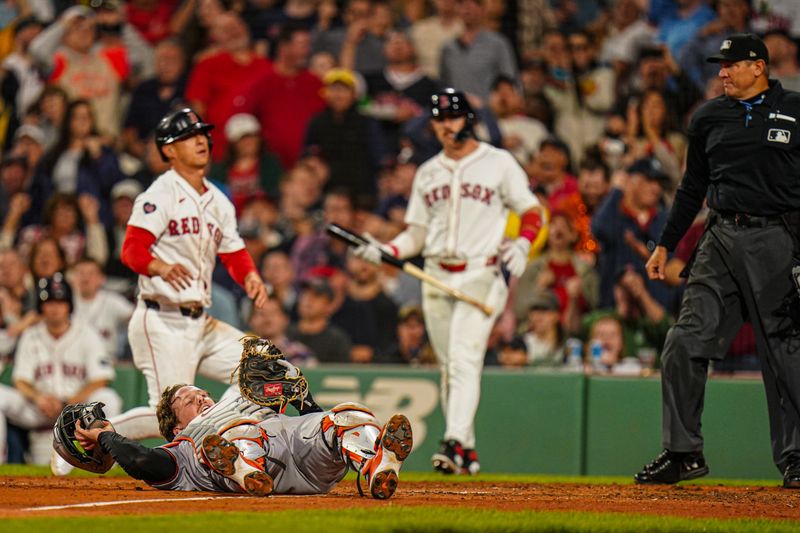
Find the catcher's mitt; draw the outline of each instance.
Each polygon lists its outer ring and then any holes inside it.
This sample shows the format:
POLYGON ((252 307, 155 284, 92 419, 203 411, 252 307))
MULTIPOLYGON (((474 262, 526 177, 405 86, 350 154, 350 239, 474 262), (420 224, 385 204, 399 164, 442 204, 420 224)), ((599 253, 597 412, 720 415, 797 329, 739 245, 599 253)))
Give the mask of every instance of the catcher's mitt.
POLYGON ((102 408, 105 404, 99 402, 66 405, 56 421, 53 430, 53 446, 56 452, 66 461, 73 466, 92 472, 101 474, 106 472, 114 465, 114 459, 98 445, 90 451, 85 450, 75 437, 75 429, 76 421, 80 420, 82 428, 89 429, 101 426, 108 421, 102 408))
POLYGON ((241 340, 243 347, 242 356, 234 374, 238 372, 238 383, 241 395, 256 404, 269 407, 280 413, 284 412, 288 404, 296 400, 304 400, 308 393, 308 384, 300 369, 288 362, 281 351, 268 340, 249 335, 241 340))

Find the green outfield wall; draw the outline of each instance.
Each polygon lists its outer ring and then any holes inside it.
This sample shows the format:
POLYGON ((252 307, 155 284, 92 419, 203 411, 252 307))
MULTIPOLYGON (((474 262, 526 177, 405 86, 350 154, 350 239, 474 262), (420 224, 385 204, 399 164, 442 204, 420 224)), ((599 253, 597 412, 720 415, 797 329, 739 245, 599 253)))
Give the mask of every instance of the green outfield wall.
MULTIPOLYGON (((656 378, 590 377, 575 373, 486 369, 482 383, 481 400, 476 422, 479 452, 483 471, 578 475, 631 475, 661 450, 660 380, 656 378)), ((442 435, 444 424, 436 371, 398 367, 326 366, 305 371, 318 402, 326 408, 345 401, 357 401, 369 405, 381 420, 401 410, 411 419, 415 436, 415 448, 407 462, 407 469, 428 471, 430 458, 442 435)), ((766 405, 761 380, 714 378, 708 382, 703 428, 706 440, 706 456, 713 476, 727 478, 776 478, 778 474, 771 461, 766 405)), ((144 378, 131 367, 118 368, 114 386, 124 398, 126 408, 147 403, 144 378)), ((225 389, 225 385, 200 377, 197 382, 218 397, 225 389)))

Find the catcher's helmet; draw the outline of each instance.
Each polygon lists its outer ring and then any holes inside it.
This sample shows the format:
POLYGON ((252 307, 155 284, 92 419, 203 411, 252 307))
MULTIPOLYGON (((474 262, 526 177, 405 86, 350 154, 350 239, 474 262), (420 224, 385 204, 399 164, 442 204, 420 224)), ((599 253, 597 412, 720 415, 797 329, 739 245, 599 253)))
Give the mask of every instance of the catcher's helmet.
POLYGON ((446 88, 439 92, 435 93, 431 96, 430 116, 434 120, 450 116, 466 116, 466 122, 465 126, 457 135, 457 140, 463 140, 472 134, 472 130, 475 120, 475 114, 464 93, 452 88, 446 88))
POLYGON ((63 459, 73 466, 92 472, 101 474, 106 472, 115 464, 112 456, 101 449, 99 445, 90 451, 85 450, 75 438, 75 428, 77 420, 81 420, 81 426, 85 429, 93 427, 98 421, 102 422, 106 420, 102 402, 74 404, 65 406, 58 418, 53 429, 53 448, 63 459))
POLYGON ((73 309, 73 302, 72 291, 69 284, 66 281, 62 273, 58 272, 49 278, 42 278, 37 281, 37 311, 41 313, 43 303, 50 301, 63 301, 69 303, 70 313, 73 309))
POLYGON ((205 134, 209 143, 209 149, 211 149, 211 138, 208 132, 214 128, 213 124, 205 123, 198 114, 189 108, 184 108, 177 111, 171 112, 161 119, 155 130, 155 141, 162 159, 166 162, 167 159, 163 152, 162 147, 177 141, 199 133, 205 134))

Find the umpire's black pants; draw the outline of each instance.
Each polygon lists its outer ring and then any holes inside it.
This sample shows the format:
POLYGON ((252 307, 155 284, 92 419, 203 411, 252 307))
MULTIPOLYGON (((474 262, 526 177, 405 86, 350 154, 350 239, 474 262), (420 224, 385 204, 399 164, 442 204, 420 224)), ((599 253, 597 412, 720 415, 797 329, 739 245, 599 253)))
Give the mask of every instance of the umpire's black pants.
MULTIPOLYGON (((800 333, 786 312, 788 299, 794 296, 795 289, 791 279, 792 239, 784 226, 780 224, 746 228, 715 217, 699 243, 684 295, 678 320, 667 336, 662 358, 663 446, 669 450, 679 452, 701 451, 703 447, 701 420, 709 359, 721 360, 745 318, 750 317, 756 335, 768 405, 774 462, 782 474, 788 464, 800 461, 800 333)), ((733 420, 736 416, 737 405, 729 405, 726 410, 733 420)))

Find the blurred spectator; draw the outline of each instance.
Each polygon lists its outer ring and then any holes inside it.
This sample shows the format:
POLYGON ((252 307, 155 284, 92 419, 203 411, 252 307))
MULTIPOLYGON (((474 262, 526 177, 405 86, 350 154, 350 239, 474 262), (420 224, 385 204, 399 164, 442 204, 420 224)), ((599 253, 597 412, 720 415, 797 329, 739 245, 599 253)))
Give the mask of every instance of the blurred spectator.
POLYGON ((583 330, 590 332, 588 338, 592 339, 591 330, 597 321, 611 315, 622 327, 624 353, 632 357, 642 357, 643 361, 651 367, 657 364, 658 357, 672 323, 672 318, 666 311, 648 292, 642 275, 628 268, 615 280, 614 291, 615 303, 613 309, 600 310, 587 314, 583 321, 583 330), (648 353, 656 354, 652 359, 644 356, 648 353))
POLYGON ((121 411, 122 399, 109 385, 114 376, 113 364, 105 350, 105 344, 96 331, 86 324, 78 325, 72 318, 72 293, 61 275, 45 280, 40 286, 38 307, 42 315, 42 321, 24 332, 19 340, 12 377, 14 388, 0 386, 0 424, 5 431, 5 418, 18 426, 28 429, 47 429, 39 431, 35 442, 31 444, 31 463, 48 464, 52 449, 52 425, 66 403, 103 401, 106 415, 113 416, 121 411))
POLYGON ((458 12, 464 24, 464 31, 456 38, 445 43, 441 53, 440 74, 440 81, 443 86, 456 87, 485 101, 489 98, 492 82, 501 74, 517 81, 518 77, 516 61, 511 45, 505 37, 498 33, 485 29, 485 10, 481 0, 458 0, 458 12))
POLYGON ((532 290, 527 302, 528 306, 522 323, 524 328, 523 340, 527 350, 527 361, 530 365, 540 367, 561 367, 564 363, 564 349, 565 335, 560 319, 560 306, 558 297, 551 290, 544 288, 532 290))
POLYGON ((296 308, 298 296, 295 283, 296 279, 295 272, 288 254, 284 251, 279 249, 275 249, 267 252, 261 259, 261 275, 264 280, 272 289, 270 299, 279 302, 282 308, 291 311, 296 308))
POLYGON ((185 75, 186 62, 180 45, 177 40, 167 39, 156 45, 154 52, 155 73, 153 77, 143 81, 134 88, 124 123, 123 137, 126 148, 133 156, 140 157, 144 155, 146 141, 153 132, 160 119, 177 106, 183 97, 186 82, 185 75))
POLYGON ((785 32, 793 38, 796 39, 800 38, 800 5, 794 0, 758 0, 757 7, 754 11, 755 19, 753 23, 754 30, 760 34, 766 33, 773 30, 779 30, 785 32))
POLYGON ((771 31, 763 37, 764 42, 768 49, 769 59, 770 77, 780 81, 784 89, 796 91, 800 90, 800 66, 798 63, 798 51, 797 42, 788 36, 785 32, 779 31, 771 31))
POLYGON ((176 12, 172 25, 172 31, 174 36, 178 37, 184 49, 185 57, 194 58, 197 62, 219 51, 219 47, 213 35, 212 27, 215 23, 225 12, 226 8, 221 0, 188 0, 181 3, 176 12))
MULTIPOLYGON (((655 245, 666 221, 666 212, 662 203, 663 190, 670 180, 656 159, 639 159, 629 168, 627 177, 621 173, 617 181, 592 218, 592 231, 600 245, 597 268, 600 275, 600 307, 610 307, 614 305, 613 289, 615 281, 622 273, 631 268, 640 273, 644 273, 644 262, 636 248, 642 246, 650 248, 655 245)), ((647 280, 647 291, 666 309, 673 309, 675 291, 661 283, 647 280)))
POLYGON ((285 245, 285 236, 278 230, 279 211, 276 203, 264 194, 256 194, 244 204, 239 219, 240 232, 246 230, 247 237, 243 236, 247 248, 256 263, 265 253, 269 249, 285 245), (248 245, 248 240, 258 240, 257 244, 248 245))
POLYGON ((555 120, 554 113, 552 106, 544 93, 544 89, 548 81, 549 71, 546 63, 540 58, 534 58, 523 62, 521 66, 520 77, 524 95, 524 113, 528 116, 540 121, 549 131, 552 130, 553 124, 555 120))
POLYGON ((269 54, 274 56, 275 44, 281 32, 288 27, 298 27, 311 32, 320 19, 320 13, 323 9, 318 0, 287 0, 283 2, 277 2, 273 0, 251 0, 246 2, 241 15, 250 28, 257 49, 268 50, 269 54))
POLYGON ((352 195, 371 196, 376 192, 376 175, 380 166, 388 162, 384 139, 378 122, 359 113, 356 106, 356 81, 353 73, 343 69, 334 69, 327 74, 324 80, 324 95, 327 105, 326 109, 312 118, 307 129, 305 143, 305 153, 320 156, 330 167, 330 178, 326 188, 343 187, 348 189, 352 195))
POLYGON ((113 222, 111 226, 107 231, 109 258, 105 266, 105 272, 108 277, 109 287, 123 294, 131 294, 137 280, 137 274, 121 262, 121 252, 128 221, 131 215, 135 198, 143 191, 143 187, 137 180, 127 179, 117 183, 111 190, 111 207, 113 222))
MULTIPOLYGON (((5 221, 19 220, 27 209, 30 203, 30 198, 26 192, 27 185, 27 159, 10 153, 5 155, 0 163, 0 217, 5 221)), ((9 239, 13 242, 14 235, 9 235, 9 239)), ((18 222, 13 225, 18 226, 18 222)))
POLYGON ((567 143, 573 158, 573 163, 579 163, 586 148, 595 144, 602 135, 605 122, 605 114, 611 110, 615 100, 615 74, 611 68, 598 63, 596 59, 597 46, 589 33, 582 31, 575 31, 568 36, 569 62, 568 70, 563 81, 557 79, 545 88, 545 93, 552 104, 556 115, 554 130, 555 134, 567 143))
POLYGON ((321 96, 322 81, 307 69, 310 50, 310 33, 305 27, 294 25, 287 25, 281 29, 276 41, 273 70, 266 73, 256 82, 252 90, 254 95, 248 99, 249 110, 259 119, 262 134, 268 150, 278 156, 283 166, 288 169, 295 165, 300 155, 307 126, 311 118, 325 108, 325 102, 321 96))
POLYGON ((322 219, 312 232, 298 237, 293 245, 291 255, 294 268, 298 278, 304 279, 310 270, 319 266, 331 266, 344 269, 348 245, 337 239, 331 239, 325 231, 325 225, 332 223, 354 231, 355 220, 355 209, 352 196, 347 189, 335 188, 326 194, 323 203, 322 219))
POLYGON ((457 13, 457 0, 433 0, 434 15, 414 23, 410 29, 410 37, 417 53, 417 57, 420 68, 429 76, 435 80, 439 79, 440 60, 442 49, 445 43, 457 37, 462 33, 464 26, 457 13))
MULTIPOLYGON (((130 0, 125 3, 123 8, 125 16, 129 23, 136 28, 143 38, 154 46, 166 39, 173 33, 173 24, 179 13, 176 14, 176 9, 181 2, 177 0, 130 0)), ((196 2, 190 1, 184 4, 193 4, 196 2)))
POLYGON ((300 163, 291 169, 286 177, 280 182, 280 211, 279 218, 276 224, 277 228, 285 238, 286 245, 290 246, 298 236, 305 235, 313 231, 313 220, 321 200, 322 185, 312 167, 305 163, 300 163))
POLYGON ((208 177, 225 188, 236 210, 237 215, 241 215, 242 209, 247 202, 257 197, 266 196, 274 201, 278 196, 278 183, 283 170, 280 163, 275 156, 265 150, 259 122, 253 115, 242 113, 231 116, 225 127, 225 134, 228 144, 227 154, 223 162, 213 164, 208 177))
POLYGON ((497 360, 499 365, 504 368, 523 368, 529 365, 529 356, 526 344, 524 340, 518 337, 514 337, 509 342, 501 341, 498 346, 497 351, 497 360))
POLYGON ((391 27, 391 14, 387 5, 384 1, 373 2, 369 0, 347 0, 342 17, 344 25, 328 29, 317 28, 312 35, 312 52, 329 52, 342 67, 364 73, 379 71, 384 67, 383 46, 384 33, 391 27))
POLYGON ((69 281, 75 288, 73 320, 81 322, 97 331, 103 339, 104 351, 114 360, 118 360, 125 352, 123 343, 127 343, 127 326, 135 305, 116 292, 103 288, 106 281, 106 277, 100 264, 91 258, 84 258, 77 261, 72 267, 70 272, 69 281))
POLYGON ((427 338, 422 309, 417 305, 408 305, 400 308, 397 315, 396 344, 390 348, 384 356, 375 359, 374 363, 402 364, 412 366, 431 366, 436 364, 436 356, 427 338))
POLYGON ((392 300, 384 293, 380 278, 380 267, 348 253, 346 266, 349 277, 347 285, 347 294, 344 301, 331 318, 331 322, 344 330, 349 336, 352 342, 350 357, 352 363, 370 363, 385 356, 396 341, 395 335, 398 309, 392 300))
POLYGON ((26 18, 17 22, 14 28, 14 50, 2 61, 2 82, 0 82, 0 91, 5 106, 11 110, 10 122, 7 129, 6 146, 10 144, 8 140, 29 109, 39 98, 44 88, 44 79, 42 74, 29 50, 30 42, 42 31, 42 24, 34 18, 26 18))
POLYGON ((0 320, 2 324, 0 335, 0 360, 11 355, 19 335, 29 323, 24 320, 26 316, 35 315, 35 303, 31 297, 30 288, 31 281, 28 274, 28 270, 20 254, 15 249, 0 250, 0 320))
POLYGON ((620 319, 612 315, 607 315, 595 320, 589 332, 589 340, 587 344, 590 348, 589 357, 592 357, 591 348, 595 343, 600 351, 599 359, 589 361, 592 366, 592 371, 604 374, 608 373, 619 375, 638 375, 642 369, 638 359, 634 356, 628 353, 623 338, 623 327, 620 319))
POLYGON ((135 27, 127 22, 120 0, 95 0, 89 3, 95 11, 97 34, 97 48, 103 50, 118 61, 126 63, 130 69, 126 79, 131 85, 153 76, 153 50, 149 43, 144 39, 135 27))
POLYGON ((643 92, 638 101, 629 102, 627 126, 628 126, 627 139, 628 151, 625 156, 631 162, 643 158, 653 157, 660 163, 662 170, 670 177, 670 182, 665 184, 667 192, 673 193, 682 177, 687 147, 687 141, 684 135, 674 130, 669 121, 668 111, 665 100, 660 91, 651 89, 643 92))
POLYGON ((529 117, 524 114, 524 100, 514 80, 505 76, 498 76, 493 83, 488 105, 498 120, 498 125, 503 137, 503 147, 512 153, 521 165, 526 165, 535 157, 542 141, 549 135, 545 126, 538 120, 529 117))
POLYGON ((141 160, 141 166, 131 177, 144 186, 148 186, 159 176, 170 169, 168 162, 164 161, 154 141, 154 135, 150 135, 144 143, 144 154, 141 160))
POLYGON ((224 135, 224 126, 232 115, 248 110, 252 105, 247 98, 252 96, 251 89, 255 82, 273 69, 269 60, 258 56, 252 48, 248 28, 239 15, 232 11, 226 11, 216 17, 211 28, 213 38, 219 45, 218 51, 198 61, 191 70, 186 89, 186 98, 195 111, 216 127, 211 133, 213 143, 212 154, 216 162, 224 156, 227 146, 227 141, 224 135))
POLYGON ((559 316, 568 332, 573 333, 579 331, 581 315, 597 306, 599 297, 599 278, 593 267, 578 256, 575 247, 579 236, 569 215, 555 210, 551 215, 549 226, 548 241, 544 252, 529 264, 519 280, 512 300, 515 318, 518 324, 523 324, 534 299, 540 291, 550 291, 557 297, 559 316))
POLYGON ((570 155, 569 148, 560 140, 550 136, 540 144, 538 156, 526 167, 533 186, 542 187, 546 193, 549 205, 557 205, 565 198, 578 192, 576 178, 570 172, 570 155))
MULTIPOLYGON (((516 14, 517 24, 516 47, 519 54, 525 60, 529 60, 534 51, 541 46, 544 33, 548 30, 556 27, 557 23, 549 0, 517 0, 516 5, 516 14)), ((509 9, 513 9, 513 3, 509 3, 509 9)))
POLYGON ((32 203, 31 216, 36 217, 41 214, 42 204, 53 192, 73 193, 77 195, 90 194, 99 202, 99 211, 102 222, 109 226, 111 222, 110 199, 111 188, 124 177, 120 170, 117 157, 113 149, 105 144, 99 134, 96 118, 89 103, 85 100, 79 99, 73 101, 68 105, 57 142, 43 157, 41 163, 34 176, 30 191, 32 203))
POLYGON ((44 134, 44 141, 43 146, 45 150, 49 150, 54 146, 58 139, 66 112, 69 101, 67 94, 62 88, 54 85, 48 85, 44 90, 39 99, 30 111, 33 113, 27 119, 40 128, 44 134))
POLYGON ((289 362, 302 368, 309 368, 317 365, 317 360, 310 348, 299 342, 291 340, 287 337, 286 332, 289 322, 289 317, 285 310, 278 300, 270 298, 260 310, 253 305, 247 325, 251 333, 263 338, 268 339, 279 348, 289 362))
MULTIPOLYGON (((42 278, 46 278, 54 276, 58 272, 65 272, 68 265, 64 251, 57 240, 51 236, 45 236, 32 245, 28 259, 28 264, 30 272, 35 282, 42 278)), ((35 290, 32 296, 36 297, 35 290)))
POLYGON ((298 305, 298 321, 289 325, 286 332, 288 338, 308 346, 318 361, 322 363, 345 363, 350 362, 351 342, 346 333, 339 328, 329 322, 333 310, 334 292, 327 280, 319 277, 315 277, 302 282, 298 305))
MULTIPOLYGON (((706 58, 716 54, 726 36, 735 33, 747 33, 751 31, 749 22, 752 17, 751 0, 716 0, 713 6, 718 16, 702 28, 686 45, 681 53, 677 58, 681 68, 700 90, 704 89, 709 79, 717 76, 719 69, 719 65, 707 62, 706 58)), ((770 63, 772 68, 772 54, 770 54, 770 63)))
POLYGON ((675 0, 677 10, 660 21, 658 25, 658 37, 660 42, 668 46, 673 57, 679 57, 686 44, 709 23, 715 19, 715 13, 709 6, 706 0, 675 0))
POLYGON ((8 158, 21 158, 26 162, 25 179, 26 188, 29 184, 35 170, 44 153, 45 145, 45 135, 43 131, 39 126, 32 124, 24 124, 16 130, 12 147, 10 152, 5 156, 8 158))
MULTIPOLYGON (((83 6, 73 6, 62 13, 59 19, 41 33, 32 41, 30 50, 34 57, 50 71, 49 82, 57 85, 63 89, 70 99, 85 99, 90 102, 98 120, 98 129, 102 134, 113 138, 118 134, 122 117, 120 100, 122 85, 132 72, 128 54, 128 48, 120 42, 110 46, 95 45, 97 36, 97 21, 95 12, 83 6)), ((122 31, 121 26, 114 26, 114 31, 122 31)))
POLYGON ((72 265, 80 258, 85 255, 93 258, 101 264, 105 264, 108 257, 107 239, 105 229, 98 216, 98 201, 88 193, 78 198, 68 193, 55 193, 48 200, 44 210, 42 224, 27 225, 19 232, 14 220, 15 212, 11 212, 4 222, 0 239, 5 247, 10 247, 15 235, 18 248, 23 257, 29 257, 33 244, 47 237, 55 238, 64 251, 67 265, 72 265))
POLYGON ((622 77, 636 61, 643 46, 654 44, 654 30, 647 22, 641 4, 636 0, 614 0, 610 12, 610 18, 602 44, 598 60, 611 64, 618 77, 622 77))
POLYGON ((369 104, 364 108, 364 112, 380 121, 385 135, 388 149, 393 153, 398 153, 402 125, 410 118, 423 115, 427 110, 430 97, 439 87, 417 66, 415 49, 410 39, 404 31, 394 30, 388 33, 384 49, 386 67, 381 71, 365 75, 369 104))
MULTIPOLYGON (((398 233, 405 227, 405 212, 411 192, 414 178, 418 165, 422 163, 411 148, 404 148, 398 153, 395 164, 385 176, 382 189, 384 194, 375 212, 396 228, 398 233)), ((388 240, 395 235, 387 236, 388 240)))

